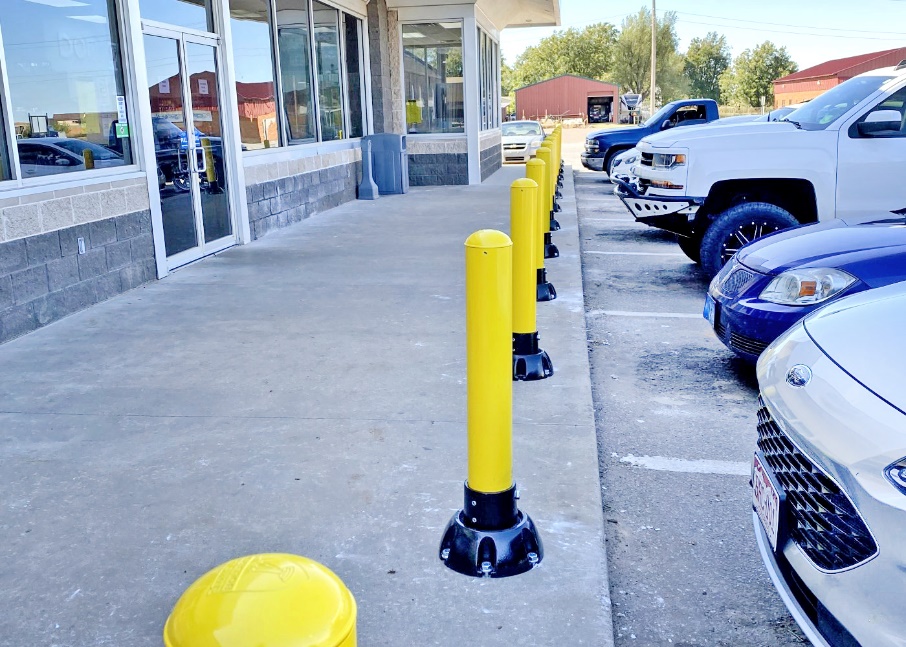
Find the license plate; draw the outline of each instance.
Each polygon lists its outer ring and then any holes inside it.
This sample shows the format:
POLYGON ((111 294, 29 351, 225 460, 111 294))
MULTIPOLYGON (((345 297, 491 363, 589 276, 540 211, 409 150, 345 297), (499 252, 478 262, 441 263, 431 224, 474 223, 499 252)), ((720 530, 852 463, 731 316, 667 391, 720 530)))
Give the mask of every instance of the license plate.
POLYGON ((703 313, 704 318, 706 318, 712 327, 714 327, 715 321, 715 302, 713 298, 710 294, 706 294, 706 296, 703 313))
POLYGON ((774 483, 771 476, 756 452, 753 461, 752 479, 753 493, 753 506, 760 519, 770 543, 772 550, 776 551, 780 525, 781 495, 774 483))

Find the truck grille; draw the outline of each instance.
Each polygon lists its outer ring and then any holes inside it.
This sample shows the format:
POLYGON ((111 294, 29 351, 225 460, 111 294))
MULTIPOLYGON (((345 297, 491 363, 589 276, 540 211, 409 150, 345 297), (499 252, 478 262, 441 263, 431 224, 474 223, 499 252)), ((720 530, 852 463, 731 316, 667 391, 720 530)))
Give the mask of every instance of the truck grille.
POLYGON ((861 517, 849 499, 836 483, 795 446, 774 421, 763 400, 759 397, 757 445, 786 493, 787 526, 791 538, 817 567, 825 571, 837 571, 853 567, 876 556, 878 547, 861 517))
POLYGON ((641 164, 649 167, 653 165, 653 153, 642 153, 640 161, 641 164))
POLYGON ((595 153, 599 152, 599 146, 597 140, 586 140, 585 146, 586 152, 591 153, 595 153))

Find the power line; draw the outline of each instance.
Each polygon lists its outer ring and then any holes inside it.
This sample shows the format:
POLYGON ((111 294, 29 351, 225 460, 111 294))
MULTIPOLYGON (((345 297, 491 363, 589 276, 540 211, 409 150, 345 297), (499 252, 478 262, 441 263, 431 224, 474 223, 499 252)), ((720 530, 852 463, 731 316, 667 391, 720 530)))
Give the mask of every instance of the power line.
POLYGON ((859 40, 873 40, 890 42, 899 41, 901 42, 906 41, 906 33, 900 37, 883 38, 864 36, 851 36, 794 31, 789 31, 732 25, 704 22, 689 20, 685 18, 681 21, 687 24, 691 24, 734 29, 739 29, 751 31, 757 31, 765 33, 774 33, 816 37, 859 40))
MULTIPOLYGON (((675 11, 674 13, 684 15, 747 23, 786 27, 800 28, 804 25, 798 25, 750 20, 711 15, 680 11, 675 11)), ((906 32, 893 32, 874 30, 862 30, 838 28, 826 27, 806 27, 809 29, 835 31, 840 31, 850 33, 888 34, 906 36, 906 32)))

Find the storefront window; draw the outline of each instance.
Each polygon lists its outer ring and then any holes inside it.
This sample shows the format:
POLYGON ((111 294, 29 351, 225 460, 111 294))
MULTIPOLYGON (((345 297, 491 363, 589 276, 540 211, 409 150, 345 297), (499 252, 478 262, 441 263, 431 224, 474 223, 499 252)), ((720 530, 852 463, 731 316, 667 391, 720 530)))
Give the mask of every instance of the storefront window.
POLYGON ((403 25, 404 66, 407 133, 464 133, 462 34, 461 24, 456 22, 403 25))
MULTIPOLYGON (((132 163, 128 103, 124 86, 114 0, 81 0, 74 2, 5 2, 0 14, 13 124, 20 155, 20 174, 23 179, 94 169, 117 167, 132 163)), ((0 166, 6 168, 4 177, 9 177, 8 158, 0 166)))
POLYGON ((314 100, 311 79, 311 69, 308 0, 276 0, 276 13, 278 48, 281 76, 283 111, 286 120, 287 138, 292 142, 302 142, 316 140, 314 116, 314 100))
POLYGON ((347 93, 349 108, 349 136, 353 138, 364 136, 363 94, 364 90, 362 72, 362 46, 360 38, 362 21, 357 19, 350 15, 344 13, 346 66, 348 89, 347 93))
POLYGON ((5 136, 7 132, 2 113, 0 113, 0 181, 11 179, 10 164, 6 140, 5 136))
MULTIPOLYGON (((143 19, 150 20, 205 32, 212 32, 210 0, 139 0, 140 14, 143 19)), ((56 2, 67 2, 67 0, 50 0, 56 2)), ((59 6, 72 6, 72 4, 62 4, 59 6)), ((85 0, 77 0, 81 2, 85 0)))
POLYGON ((279 145, 276 88, 269 17, 269 0, 230 0, 231 29, 234 46, 237 102, 239 115, 241 141, 244 148, 250 150, 275 147, 279 145))
POLYGON ((499 126, 499 97, 497 49, 497 44, 486 33, 479 29, 477 35, 479 46, 480 87, 480 102, 481 124, 482 129, 491 129, 499 126))
POLYGON ((315 59, 317 67, 319 110, 322 141, 330 141, 344 138, 340 48, 339 37, 339 11, 316 1, 312 4, 313 8, 315 43, 315 59))

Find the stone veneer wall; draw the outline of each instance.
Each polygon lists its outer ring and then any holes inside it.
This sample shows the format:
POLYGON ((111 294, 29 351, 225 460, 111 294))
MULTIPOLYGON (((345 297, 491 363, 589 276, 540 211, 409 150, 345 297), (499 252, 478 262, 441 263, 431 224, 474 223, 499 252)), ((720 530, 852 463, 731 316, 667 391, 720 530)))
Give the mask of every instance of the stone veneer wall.
POLYGON ((146 209, 36 235, 0 243, 0 344, 156 278, 150 211, 146 209), (79 254, 79 238, 83 238, 85 253, 79 254))
POLYGON ((408 170, 410 186, 464 185, 468 184, 468 160, 467 143, 464 137, 415 139, 407 136, 408 170))
POLYGON ((8 198, 0 197, 0 344, 156 278, 148 189, 144 177, 85 185, 8 198), (83 238, 85 253, 79 254, 78 238, 83 238))
POLYGON ((357 188, 361 174, 361 149, 350 149, 291 161, 246 168, 247 196, 251 236, 253 240, 260 238, 268 232, 300 221, 316 213, 332 208, 357 198, 357 188))
POLYGON ((480 134, 480 165, 481 181, 485 180, 502 166, 502 159, 501 136, 499 129, 480 134))

